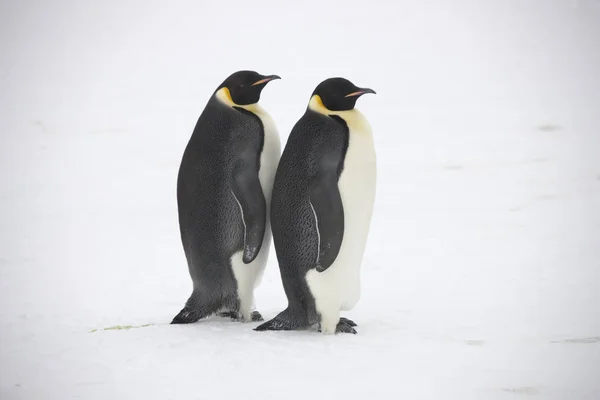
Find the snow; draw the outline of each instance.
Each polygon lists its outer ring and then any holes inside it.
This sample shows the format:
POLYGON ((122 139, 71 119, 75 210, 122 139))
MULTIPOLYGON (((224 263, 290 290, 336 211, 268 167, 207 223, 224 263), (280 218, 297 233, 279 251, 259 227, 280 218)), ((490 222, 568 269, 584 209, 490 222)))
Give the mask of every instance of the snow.
MULTIPOLYGON (((600 275, 600 74, 600 2, 591 0, 474 2, 393 1, 215 2, 47 2, 30 0, 0 3, 0 399, 276 399, 332 398, 493 399, 528 398, 594 400, 600 398, 600 275), (256 323, 240 324, 216 317, 188 326, 168 326, 192 290, 178 234, 175 194, 176 175, 181 154, 208 96, 228 74, 242 68, 283 77, 266 88, 261 103, 278 124, 283 144, 317 83, 338 74, 379 92, 357 103, 373 127, 378 157, 378 187, 373 222, 362 270, 362 297, 354 310, 343 314, 358 323, 358 334, 327 337, 313 332, 253 332, 256 323), (106 331, 108 327, 148 324, 152 326, 106 331)), ((275 316, 286 304, 273 252, 255 301, 266 319, 275 316)))

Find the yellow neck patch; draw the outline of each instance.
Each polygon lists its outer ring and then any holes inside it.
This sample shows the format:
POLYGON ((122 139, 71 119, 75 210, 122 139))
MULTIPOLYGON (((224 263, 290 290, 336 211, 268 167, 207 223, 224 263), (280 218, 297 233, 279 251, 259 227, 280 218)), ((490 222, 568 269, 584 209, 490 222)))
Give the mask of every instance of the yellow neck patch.
POLYGON ((326 108, 323 103, 321 97, 318 95, 313 95, 310 100, 309 103, 309 108, 315 111, 325 115, 329 115, 333 112, 332 111, 326 108))
POLYGON ((328 116, 331 115, 336 115, 345 120, 350 130, 357 132, 368 130, 370 132, 371 129, 368 122, 359 110, 355 109, 342 111, 336 111, 330 110, 326 107, 324 105, 319 95, 313 95, 309 102, 309 108, 314 111, 328 116))
POLYGON ((262 112, 262 108, 257 103, 245 105, 240 105, 235 103, 232 99, 230 91, 227 87, 223 87, 216 92, 216 97, 223 103, 231 107, 238 107, 243 108, 256 114, 260 114, 262 112))

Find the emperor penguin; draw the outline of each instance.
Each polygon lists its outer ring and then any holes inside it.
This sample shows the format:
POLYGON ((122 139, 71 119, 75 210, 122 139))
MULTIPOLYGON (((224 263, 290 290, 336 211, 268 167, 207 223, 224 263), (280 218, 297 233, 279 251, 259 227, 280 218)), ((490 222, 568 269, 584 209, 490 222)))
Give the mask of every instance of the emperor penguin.
POLYGON ((177 194, 178 214, 181 238, 194 290, 182 309, 172 320, 172 324, 192 323, 214 314, 243 321, 263 321, 260 313, 254 310, 254 289, 260 284, 268 256, 271 238, 269 210, 273 181, 281 151, 279 135, 271 117, 258 103, 262 91, 269 81, 281 78, 276 75, 262 75, 254 71, 238 71, 229 76, 213 93, 200 116, 182 157, 177 180, 177 194))
POLYGON ((292 129, 276 171, 271 208, 271 220, 274 244, 284 288, 288 301, 288 307, 273 319, 258 326, 256 331, 306 329, 316 325, 323 334, 333 334, 339 332, 356 333, 354 321, 339 316, 341 312, 352 309, 360 298, 360 270, 371 221, 376 190, 376 156, 371 126, 360 111, 354 108, 358 97, 368 93, 375 93, 373 89, 357 87, 347 79, 337 77, 328 79, 319 84, 314 91, 304 114, 292 129))

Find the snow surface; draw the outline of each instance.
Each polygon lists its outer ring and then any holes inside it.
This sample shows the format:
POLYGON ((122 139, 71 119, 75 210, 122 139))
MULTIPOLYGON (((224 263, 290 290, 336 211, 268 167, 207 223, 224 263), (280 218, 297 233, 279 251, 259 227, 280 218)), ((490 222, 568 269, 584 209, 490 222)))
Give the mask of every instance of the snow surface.
MULTIPOLYGON (((425 1, 182 2, 122 1, 91 2, 26 0, 0 3, 0 399, 390 399, 511 399, 528 398, 593 400, 600 399, 600 80, 600 2, 591 0, 425 1), (373 127, 378 155, 378 190, 371 233, 364 260, 362 300, 346 316, 358 322, 359 334, 328 337, 312 332, 253 332, 256 323, 242 324, 216 318, 185 326, 168 326, 192 290, 178 234, 175 194, 176 174, 183 149, 208 96, 228 74, 242 68, 283 76, 264 90, 262 103, 279 125, 283 145, 294 123, 303 113, 312 90, 324 78, 341 75, 379 92, 358 102, 373 127), (130 330, 102 330, 110 326, 155 324, 130 330)), ((256 292, 258 309, 269 319, 287 305, 273 252, 262 284, 256 292)))

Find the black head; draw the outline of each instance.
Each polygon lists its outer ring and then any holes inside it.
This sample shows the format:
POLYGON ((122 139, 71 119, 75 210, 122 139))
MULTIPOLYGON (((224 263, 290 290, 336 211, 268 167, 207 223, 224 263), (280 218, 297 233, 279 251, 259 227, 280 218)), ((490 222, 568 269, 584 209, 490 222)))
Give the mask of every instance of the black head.
POLYGON ((239 105, 245 105, 257 103, 259 101, 261 92, 268 82, 277 79, 282 79, 276 75, 262 75, 254 71, 238 71, 229 76, 217 89, 218 90, 225 87, 229 90, 233 102, 239 105))
POLYGON ((347 79, 338 77, 328 79, 320 83, 313 92, 313 95, 319 95, 324 106, 331 111, 343 111, 353 109, 358 98, 364 94, 369 93, 377 93, 373 90, 368 88, 361 88, 356 86, 347 79))

